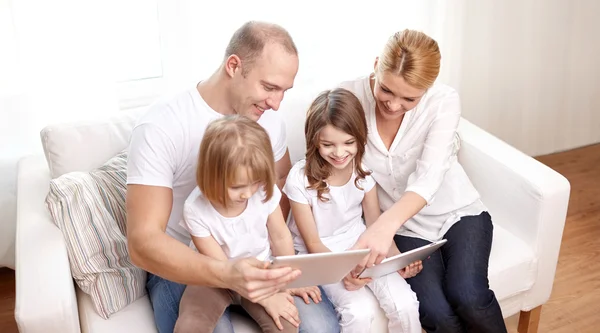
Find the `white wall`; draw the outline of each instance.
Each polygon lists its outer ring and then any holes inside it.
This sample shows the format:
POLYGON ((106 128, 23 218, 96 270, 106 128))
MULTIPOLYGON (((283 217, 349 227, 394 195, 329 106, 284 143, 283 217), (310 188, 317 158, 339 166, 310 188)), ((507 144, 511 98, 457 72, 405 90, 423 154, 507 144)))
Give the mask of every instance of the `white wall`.
POLYGON ((463 102, 463 113, 466 118, 530 155, 538 155, 556 152, 600 142, 600 19, 600 1, 592 0, 568 1, 564 0, 532 1, 507 0, 501 1, 466 1, 460 80, 459 86, 463 102))
POLYGON ((18 160, 25 155, 42 153, 39 132, 46 124, 81 119, 89 119, 104 114, 118 112, 116 93, 110 80, 111 71, 100 59, 106 59, 111 55, 104 41, 100 22, 104 17, 101 7, 83 6, 76 1, 62 0, 53 1, 27 0, 8 1, 0 0, 0 266, 14 267, 14 230, 16 195, 16 173, 18 160), (63 15, 65 7, 87 15, 63 15))

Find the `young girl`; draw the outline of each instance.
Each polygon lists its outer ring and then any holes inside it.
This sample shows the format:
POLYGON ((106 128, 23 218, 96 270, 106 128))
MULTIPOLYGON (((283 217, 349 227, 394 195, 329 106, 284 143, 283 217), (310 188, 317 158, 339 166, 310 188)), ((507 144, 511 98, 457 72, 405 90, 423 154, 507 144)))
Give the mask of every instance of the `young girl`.
MULTIPOLYGON (((361 163, 367 137, 367 127, 364 112, 358 99, 349 90, 337 89, 323 92, 317 97, 308 110, 305 126, 307 152, 306 159, 296 163, 290 172, 283 190, 290 200, 293 218, 290 222, 295 248, 300 253, 309 253, 335 251, 344 251, 352 247, 366 228, 362 218, 363 213, 367 225, 374 222, 380 214, 375 183, 369 172, 364 169, 361 163)), ((418 309, 419 304, 415 295, 402 276, 398 274, 392 274, 372 280, 355 278, 350 274, 340 283, 322 286, 341 317, 340 323, 343 333, 353 332, 362 333, 369 332, 376 308, 365 307, 368 292, 363 286, 368 286, 377 298, 388 319, 389 332, 421 333, 418 309)), ((400 253, 394 246, 389 255, 400 253)))
MULTIPOLYGON (((197 188, 185 202, 182 226, 190 232, 194 246, 200 253, 223 261, 254 256, 259 260, 265 260, 271 255, 294 255, 291 233, 286 225, 279 204, 281 194, 275 183, 274 158, 268 134, 258 123, 242 116, 227 116, 214 121, 208 125, 200 147, 197 175, 197 188)), ((283 291, 257 303, 252 303, 229 290, 189 285, 181 298, 179 317, 174 332, 203 332, 212 333, 219 322, 219 332, 226 331, 233 332, 227 309, 231 304, 239 303, 265 332, 298 332, 299 318, 292 296, 308 290, 316 303, 321 299, 318 287, 283 291), (218 321, 225 314, 225 320, 218 321)))

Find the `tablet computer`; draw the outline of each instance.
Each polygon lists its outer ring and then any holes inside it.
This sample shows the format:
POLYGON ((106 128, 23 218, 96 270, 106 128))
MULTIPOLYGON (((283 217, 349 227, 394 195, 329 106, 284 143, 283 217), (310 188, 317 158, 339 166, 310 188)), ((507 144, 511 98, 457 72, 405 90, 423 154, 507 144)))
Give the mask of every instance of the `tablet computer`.
POLYGON ((396 272, 416 261, 425 259, 443 245, 447 240, 444 239, 439 241, 417 248, 383 260, 380 264, 365 269, 359 276, 361 278, 375 278, 396 272))
POLYGON ((301 275, 295 280, 289 283, 285 288, 298 288, 336 283, 340 281, 351 271, 370 253, 370 249, 363 249, 359 250, 351 250, 340 252, 332 252, 308 254, 302 254, 286 256, 280 256, 272 258, 270 267, 274 268, 281 267, 290 267, 301 270, 301 275))

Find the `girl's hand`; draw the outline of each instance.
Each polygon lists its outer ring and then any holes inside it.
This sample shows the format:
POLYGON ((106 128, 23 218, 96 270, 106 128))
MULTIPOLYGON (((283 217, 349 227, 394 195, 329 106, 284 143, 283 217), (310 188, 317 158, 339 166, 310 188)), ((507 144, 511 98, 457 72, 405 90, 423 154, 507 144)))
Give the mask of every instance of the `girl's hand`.
POLYGON ((279 330, 284 330, 279 317, 282 317, 296 327, 299 327, 300 321, 298 311, 295 305, 293 297, 289 293, 281 292, 273 295, 257 303, 265 308, 265 311, 271 316, 279 330))
POLYGON ((353 291, 358 290, 368 283, 372 281, 372 279, 370 278, 357 278, 353 276, 353 272, 350 272, 343 280, 344 285, 345 289, 349 291, 353 291))
POLYGON ((312 287, 298 288, 288 289, 288 292, 293 296, 297 296, 303 298, 306 304, 310 304, 309 296, 315 302, 313 303, 318 303, 322 300, 321 295, 321 290, 316 286, 310 286, 312 287))
POLYGON ((415 276, 419 273, 420 273, 423 268, 422 263, 423 262, 419 260, 412 263, 408 266, 398 271, 399 274, 405 279, 411 278, 415 276))

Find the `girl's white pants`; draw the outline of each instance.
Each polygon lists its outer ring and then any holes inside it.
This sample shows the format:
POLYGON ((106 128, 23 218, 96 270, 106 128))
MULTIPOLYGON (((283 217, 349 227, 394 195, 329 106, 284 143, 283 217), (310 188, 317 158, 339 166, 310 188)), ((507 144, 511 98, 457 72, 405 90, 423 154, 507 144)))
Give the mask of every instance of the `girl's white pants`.
POLYGON ((419 303, 415 294, 408 283, 396 272, 373 280, 364 287, 355 291, 349 291, 345 289, 343 282, 322 286, 326 294, 340 316, 341 333, 370 333, 371 324, 378 309, 371 306, 372 302, 368 301, 370 289, 375 296, 388 319, 388 327, 389 333, 422 333, 419 317, 419 303))

